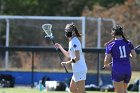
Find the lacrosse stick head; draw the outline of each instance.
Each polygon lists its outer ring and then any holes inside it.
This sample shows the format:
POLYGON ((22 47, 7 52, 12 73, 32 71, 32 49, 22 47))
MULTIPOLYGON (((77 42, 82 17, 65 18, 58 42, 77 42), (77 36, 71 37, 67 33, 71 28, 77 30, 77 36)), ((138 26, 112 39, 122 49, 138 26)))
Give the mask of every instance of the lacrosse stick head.
POLYGON ((42 28, 46 35, 45 38, 48 37, 51 39, 53 38, 53 35, 51 30, 52 26, 51 24, 44 24, 43 23, 42 28))

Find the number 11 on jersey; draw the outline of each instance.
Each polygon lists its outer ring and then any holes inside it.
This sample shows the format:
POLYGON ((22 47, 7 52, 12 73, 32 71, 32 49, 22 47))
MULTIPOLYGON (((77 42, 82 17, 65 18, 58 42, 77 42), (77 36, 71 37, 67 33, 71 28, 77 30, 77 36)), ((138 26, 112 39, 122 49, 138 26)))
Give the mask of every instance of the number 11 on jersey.
POLYGON ((120 54, 120 58, 125 58, 126 57, 126 53, 125 46, 119 46, 120 54))

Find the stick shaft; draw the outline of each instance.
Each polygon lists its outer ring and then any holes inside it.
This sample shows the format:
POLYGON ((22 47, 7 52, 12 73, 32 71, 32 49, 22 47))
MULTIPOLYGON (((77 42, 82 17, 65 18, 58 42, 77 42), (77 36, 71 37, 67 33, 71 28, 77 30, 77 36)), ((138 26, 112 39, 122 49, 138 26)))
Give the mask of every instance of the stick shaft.
MULTIPOLYGON (((55 48, 59 57, 62 62, 63 60, 63 59, 59 52, 57 48, 55 48)), ((66 72, 67 74, 68 72, 68 71, 65 65, 63 64, 62 64, 66 72)), ((55 42, 53 38, 51 38, 51 40, 55 46, 55 42)))
MULTIPOLYGON (((49 37, 50 39, 53 43, 55 46, 55 41, 54 41, 52 32, 51 31, 52 25, 50 24, 46 24, 42 25, 42 27, 43 31, 47 34, 46 35, 45 37, 49 37)), ((61 61, 63 61, 63 60, 57 48, 56 49, 56 50, 61 61)), ((66 72, 68 73, 68 70, 67 70, 65 65, 63 64, 62 64, 66 72)))
POLYGON ((138 46, 137 46, 134 48, 135 50, 139 48, 140 46, 139 44, 138 46))

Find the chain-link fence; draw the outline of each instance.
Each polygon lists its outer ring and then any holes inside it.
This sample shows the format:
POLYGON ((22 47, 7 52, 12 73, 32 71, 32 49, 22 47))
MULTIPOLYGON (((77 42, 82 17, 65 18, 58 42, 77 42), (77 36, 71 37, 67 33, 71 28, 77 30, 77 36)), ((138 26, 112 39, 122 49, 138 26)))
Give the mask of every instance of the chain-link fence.
MULTIPOLYGON (((52 43, 49 39, 45 39, 44 36, 45 35, 42 30, 41 25, 47 23, 52 24, 52 31, 56 42, 61 43, 64 48, 68 48, 68 41, 65 36, 64 34, 64 30, 65 26, 69 23, 74 22, 82 36, 81 40, 83 49, 84 48, 104 48, 104 43, 111 39, 110 31, 111 33, 111 28, 115 25, 115 21, 112 19, 103 18, 85 17, 56 17, 26 16, 0 16, 0 40, 1 46, 16 46, 45 47, 52 48, 54 47, 52 43)), ((0 59, 0 67, 1 69, 5 69, 12 70, 12 69, 17 70, 31 70, 32 60, 32 52, 26 51, 7 51, 5 52, 1 52, 0 59)), ((63 69, 59 61, 60 61, 59 57, 56 52, 35 52, 34 55, 34 69, 39 71, 43 70, 48 71, 54 71, 63 70, 63 69)), ((87 53, 86 51, 85 55, 86 61, 89 71, 93 71, 96 70, 98 65, 100 66, 99 69, 103 66, 103 63, 104 53, 100 54, 99 58, 97 53, 87 53)), ((138 62, 138 59, 133 60, 137 62, 134 68, 136 70, 138 70, 140 65, 138 62)), ((69 70, 72 66, 68 66, 69 70)), ((68 60, 64 57, 63 58, 64 60, 68 60)))

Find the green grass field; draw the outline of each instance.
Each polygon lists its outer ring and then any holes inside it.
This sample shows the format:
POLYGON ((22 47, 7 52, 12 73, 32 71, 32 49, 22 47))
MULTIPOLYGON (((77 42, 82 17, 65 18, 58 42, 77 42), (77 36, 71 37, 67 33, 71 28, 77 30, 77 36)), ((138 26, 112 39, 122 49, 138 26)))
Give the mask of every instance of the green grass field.
MULTIPOLYGON (((40 91, 36 89, 26 88, 28 87, 24 88, 18 88, 20 87, 16 88, 0 88, 0 93, 67 93, 69 92, 61 91, 40 91)), ((87 91, 87 93, 115 93, 113 92, 107 92, 93 91, 87 91)), ((127 92, 130 93, 139 93, 137 92, 127 92)))

